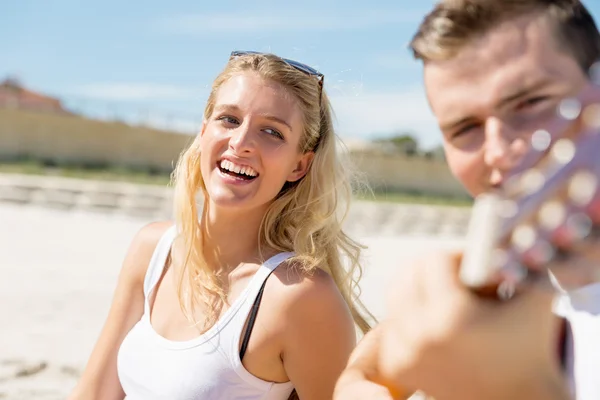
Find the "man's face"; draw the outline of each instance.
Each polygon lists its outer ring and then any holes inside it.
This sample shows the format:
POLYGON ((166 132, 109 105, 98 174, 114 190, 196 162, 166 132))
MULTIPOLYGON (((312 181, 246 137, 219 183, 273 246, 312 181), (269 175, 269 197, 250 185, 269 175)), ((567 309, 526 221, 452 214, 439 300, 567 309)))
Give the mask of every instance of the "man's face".
POLYGON ((473 197, 501 185, 507 173, 518 161, 528 148, 532 133, 547 126, 556 115, 556 108, 561 99, 575 94, 583 88, 587 78, 573 57, 558 48, 550 28, 541 17, 530 15, 507 21, 467 46, 455 57, 448 61, 425 62, 424 77, 428 99, 442 131, 445 151, 450 169, 473 197))

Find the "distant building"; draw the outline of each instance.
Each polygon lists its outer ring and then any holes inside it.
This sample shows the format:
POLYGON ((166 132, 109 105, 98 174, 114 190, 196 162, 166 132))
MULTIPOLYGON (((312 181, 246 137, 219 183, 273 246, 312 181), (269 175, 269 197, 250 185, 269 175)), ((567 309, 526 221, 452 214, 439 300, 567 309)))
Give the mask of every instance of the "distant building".
POLYGON ((26 110, 59 113, 64 114, 69 112, 63 108, 59 99, 54 98, 25 89, 17 79, 9 77, 0 83, 0 108, 16 108, 26 110))

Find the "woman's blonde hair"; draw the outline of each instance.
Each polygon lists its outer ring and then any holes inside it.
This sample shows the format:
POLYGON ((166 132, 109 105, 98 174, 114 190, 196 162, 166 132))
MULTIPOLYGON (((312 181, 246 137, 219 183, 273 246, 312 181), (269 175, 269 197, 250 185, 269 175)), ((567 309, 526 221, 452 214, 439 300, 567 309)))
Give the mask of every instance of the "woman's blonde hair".
MULTIPOLYGON (((249 72, 255 73, 266 80, 280 83, 296 99, 303 112, 304 133, 300 141, 300 152, 314 151, 315 155, 306 176, 296 182, 287 182, 269 207, 262 221, 259 236, 260 243, 278 251, 292 251, 296 253, 291 261, 305 272, 310 274, 318 267, 329 273, 343 296, 357 325, 364 334, 371 328, 367 318, 374 319, 359 300, 358 281, 362 274, 360 259, 362 246, 346 235, 342 229, 342 223, 348 211, 352 194, 352 188, 348 165, 343 164, 336 145, 337 138, 334 132, 330 104, 325 92, 319 84, 317 77, 298 70, 277 56, 264 53, 232 57, 214 82, 205 109, 204 118, 209 119, 212 115, 219 88, 234 75, 249 72), (345 268, 343 258, 348 260, 345 268)), ((197 193, 207 194, 200 170, 200 155, 199 140, 195 140, 189 148, 183 153, 173 174, 175 183, 174 206, 175 218, 184 247, 184 263, 179 282, 179 294, 182 307, 188 318, 192 318, 195 303, 207 304, 208 314, 204 322, 205 328, 213 325, 219 317, 220 306, 227 303, 225 290, 217 274, 207 267, 203 255, 201 222, 207 213, 205 201, 202 210, 202 220, 198 218, 197 193), (187 301, 182 294, 187 291, 191 294, 187 301)))

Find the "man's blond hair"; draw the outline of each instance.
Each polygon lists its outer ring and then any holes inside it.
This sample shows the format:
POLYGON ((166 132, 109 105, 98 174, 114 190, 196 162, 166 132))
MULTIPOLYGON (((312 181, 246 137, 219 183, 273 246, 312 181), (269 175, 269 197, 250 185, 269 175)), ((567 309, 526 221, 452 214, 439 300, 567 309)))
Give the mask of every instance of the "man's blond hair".
POLYGON ((552 29, 556 41, 560 49, 572 55, 585 72, 600 58, 600 34, 592 16, 583 4, 578 0, 441 0, 423 20, 410 43, 410 47, 416 59, 426 61, 438 61, 451 59, 465 46, 475 39, 481 37, 498 25, 511 19, 531 14, 538 14, 546 18, 552 29))

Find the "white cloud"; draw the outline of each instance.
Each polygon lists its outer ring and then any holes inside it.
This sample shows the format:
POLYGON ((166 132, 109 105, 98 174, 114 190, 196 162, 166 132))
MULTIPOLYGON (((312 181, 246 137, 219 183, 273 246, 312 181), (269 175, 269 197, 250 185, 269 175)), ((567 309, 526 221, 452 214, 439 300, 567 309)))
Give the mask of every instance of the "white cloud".
POLYGON ((320 31, 353 30, 398 23, 402 23, 419 21, 423 15, 423 11, 399 10, 369 10, 360 10, 335 12, 311 11, 266 12, 228 13, 187 14, 176 15, 157 20, 157 28, 164 32, 175 34, 232 33, 236 34, 254 32, 277 31, 301 31, 305 30, 320 31))
POLYGON ((80 86, 70 92, 74 95, 89 98, 116 101, 160 100, 180 100, 193 99, 197 98, 199 93, 198 89, 171 85, 148 83, 93 83, 80 86))
POLYGON ((356 96, 340 96, 332 95, 331 100, 336 118, 336 126, 338 133, 342 138, 346 137, 365 138, 371 139, 379 135, 391 134, 400 131, 413 132, 419 139, 423 147, 428 148, 441 143, 441 135, 436 121, 430 110, 422 86, 412 86, 405 89, 392 92, 363 92, 356 96))

